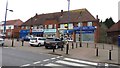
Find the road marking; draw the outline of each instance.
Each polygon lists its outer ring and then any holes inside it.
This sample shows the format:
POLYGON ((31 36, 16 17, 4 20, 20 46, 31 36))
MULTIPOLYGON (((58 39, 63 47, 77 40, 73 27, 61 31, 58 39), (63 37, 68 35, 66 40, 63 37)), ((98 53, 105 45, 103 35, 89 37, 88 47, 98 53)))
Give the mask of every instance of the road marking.
POLYGON ((45 61, 49 61, 51 59, 44 59, 46 60, 42 60, 45 61))
POLYGON ((52 60, 57 58, 51 58, 52 60))
POLYGON ((91 62, 80 60, 68 58, 64 58, 64 60, 73 61, 75 62, 88 64, 92 65, 96 65, 97 67, 97 63, 91 62))
POLYGON ((54 63, 55 64, 51 63, 49 63, 43 66, 61 66, 63 65, 59 65, 54 63))
POLYGON ((55 58, 60 58, 64 56, 58 56, 55 58))
POLYGON ((26 65, 22 65, 21 67, 30 66, 30 64, 24 64, 26 65))
POLYGON ((56 61, 57 63, 64 64, 72 66, 89 66, 87 65, 81 64, 69 62, 67 61, 60 60, 56 61))
POLYGON ((40 65, 43 66, 43 64, 40 65))
POLYGON ((109 66, 109 64, 105 63, 105 66, 109 66))
POLYGON ((37 64, 42 62, 40 61, 36 61, 38 62, 34 62, 33 64, 37 64))

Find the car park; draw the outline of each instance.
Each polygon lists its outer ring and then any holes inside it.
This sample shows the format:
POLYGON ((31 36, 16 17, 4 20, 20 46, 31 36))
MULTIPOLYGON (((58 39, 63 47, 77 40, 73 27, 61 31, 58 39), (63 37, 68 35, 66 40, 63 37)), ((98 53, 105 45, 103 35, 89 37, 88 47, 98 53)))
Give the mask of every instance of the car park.
POLYGON ((46 38, 44 37, 34 37, 30 39, 29 44, 32 46, 39 46, 44 45, 46 38))
POLYGON ((46 38, 45 44, 45 48, 49 49, 47 48, 53 48, 54 46, 55 49, 63 47, 64 43, 63 41, 62 41, 58 38, 46 38))

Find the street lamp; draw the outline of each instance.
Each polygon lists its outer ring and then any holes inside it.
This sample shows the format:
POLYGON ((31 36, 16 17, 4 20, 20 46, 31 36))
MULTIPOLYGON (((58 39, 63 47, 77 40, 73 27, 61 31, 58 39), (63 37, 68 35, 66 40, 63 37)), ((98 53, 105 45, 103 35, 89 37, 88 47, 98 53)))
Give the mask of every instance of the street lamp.
POLYGON ((4 34, 6 34, 6 22, 7 14, 7 10, 11 12, 13 12, 13 10, 9 10, 8 7, 8 0, 7 0, 6 5, 5 16, 4 27, 4 34))
POLYGON ((70 21, 70 10, 69 12, 70 6, 70 0, 66 0, 68 1, 68 22, 66 27, 67 29, 67 45, 66 50, 66 54, 68 54, 69 47, 68 42, 68 29, 69 25, 68 25, 70 21))

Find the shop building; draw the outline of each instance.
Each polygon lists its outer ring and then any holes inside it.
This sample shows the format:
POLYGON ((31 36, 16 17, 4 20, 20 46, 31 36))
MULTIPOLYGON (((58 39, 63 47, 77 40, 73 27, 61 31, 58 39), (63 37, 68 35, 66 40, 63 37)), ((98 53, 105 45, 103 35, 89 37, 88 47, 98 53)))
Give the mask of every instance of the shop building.
POLYGON ((26 21, 23 25, 24 28, 26 29, 30 29, 30 34, 32 34, 32 30, 34 29, 38 29, 39 30, 43 29, 43 33, 42 36, 49 37, 57 37, 66 36, 67 33, 69 36, 70 37, 75 41, 81 41, 79 40, 81 35, 82 39, 82 41, 87 41, 98 42, 99 38, 99 20, 97 15, 95 19, 94 16, 86 9, 80 9, 76 10, 70 10, 70 19, 68 22, 68 12, 66 11, 61 10, 61 12, 51 13, 37 15, 39 14, 37 14, 33 17, 26 21), (67 26, 68 28, 65 27, 67 26))

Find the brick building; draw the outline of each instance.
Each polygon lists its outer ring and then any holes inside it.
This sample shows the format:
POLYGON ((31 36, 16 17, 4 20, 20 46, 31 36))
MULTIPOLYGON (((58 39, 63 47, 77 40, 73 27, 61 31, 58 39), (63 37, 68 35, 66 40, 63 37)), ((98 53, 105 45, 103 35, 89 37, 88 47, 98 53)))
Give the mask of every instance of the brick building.
POLYGON ((113 25, 112 26, 109 30, 108 28, 107 34, 108 38, 113 42, 110 43, 117 43, 118 39, 118 35, 120 35, 120 19, 118 22, 113 25))
MULTIPOLYGON (((17 20, 10 20, 6 21, 6 37, 9 38, 13 37, 18 38, 19 36, 19 31, 21 30, 20 27, 23 23, 20 19, 15 19, 17 20)), ((3 33, 4 27, 4 23, 0 25, 1 29, 0 27, 1 33, 3 33)))
POLYGON ((90 12, 86 9, 78 9, 76 10, 70 10, 70 19, 68 22, 68 12, 66 11, 61 10, 61 12, 51 13, 37 15, 39 14, 37 14, 33 17, 28 20, 23 24, 22 23, 22 28, 29 29, 30 29, 30 34, 36 34, 31 30, 35 30, 37 31, 36 33, 37 35, 39 34, 43 34, 40 36, 53 37, 61 37, 61 35, 64 36, 62 35, 66 35, 66 31, 68 30, 69 37, 70 37, 75 41, 79 41, 79 36, 81 35, 82 37, 82 40, 85 41, 89 41, 98 42, 99 38, 99 20, 97 15, 95 19, 90 12), (80 32, 80 28, 82 28, 82 34, 82 35, 80 34, 79 30, 80 32), (92 28, 89 27, 95 28, 91 31, 87 30, 92 28), (68 28, 65 28, 66 24, 68 28), (86 30, 87 31, 83 31, 85 28, 86 30))

